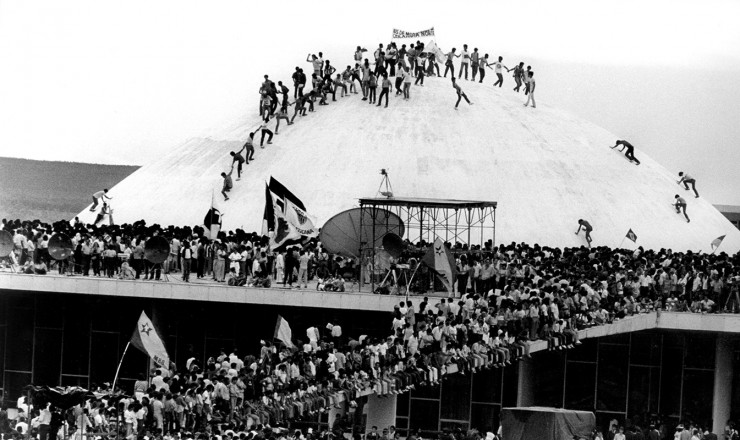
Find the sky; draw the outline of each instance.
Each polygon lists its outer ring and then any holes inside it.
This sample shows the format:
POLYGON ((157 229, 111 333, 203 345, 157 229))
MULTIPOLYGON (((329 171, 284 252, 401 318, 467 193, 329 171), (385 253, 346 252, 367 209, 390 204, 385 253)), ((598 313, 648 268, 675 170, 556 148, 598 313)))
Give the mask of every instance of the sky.
POLYGON ((740 136, 740 85, 734 80, 740 72, 740 27, 733 22, 740 14, 740 1, 532 1, 524 2, 476 1, 378 1, 370 7, 324 1, 203 1, 0 0, 0 156, 101 163, 142 165, 165 154, 189 138, 207 133, 256 110, 258 86, 264 74, 287 81, 295 65, 306 67, 305 55, 322 51, 337 66, 348 64, 355 45, 371 48, 389 41, 393 27, 412 32, 435 27, 437 43, 444 50, 466 43, 513 65, 522 60, 538 73, 538 102, 568 110, 632 142, 640 153, 648 154, 671 170, 685 170, 696 177, 698 189, 714 203, 740 204, 740 179, 736 170, 740 155, 736 143, 740 136))

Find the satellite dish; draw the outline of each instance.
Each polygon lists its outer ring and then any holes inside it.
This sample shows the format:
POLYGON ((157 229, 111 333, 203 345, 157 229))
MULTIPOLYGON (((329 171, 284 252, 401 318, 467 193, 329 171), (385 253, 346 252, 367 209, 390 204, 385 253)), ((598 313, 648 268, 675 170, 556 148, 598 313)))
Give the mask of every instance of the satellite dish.
POLYGON ((384 236, 391 231, 395 231, 403 236, 405 229, 404 224, 401 218, 390 211, 379 209, 372 209, 375 214, 375 225, 374 229, 375 243, 369 243, 373 238, 373 220, 370 215, 365 215, 364 222, 361 229, 362 208, 354 208, 339 213, 328 220, 321 229, 319 238, 327 252, 351 258, 360 257, 361 238, 369 242, 364 245, 369 248, 377 248, 381 246, 384 236), (381 218, 383 224, 379 225, 381 218))
POLYGON ((65 233, 57 233, 52 235, 49 241, 48 247, 49 255, 55 260, 59 261, 67 259, 73 252, 73 245, 71 240, 65 233))
POLYGON ((160 264, 167 260, 170 252, 170 244, 163 236, 153 236, 145 242, 144 251, 145 251, 144 258, 152 264, 160 264))
POLYGON ((400 257, 402 253, 405 249, 405 245, 401 237, 394 233, 388 233, 383 236, 382 243, 383 248, 393 257, 396 258, 400 257))
POLYGON ((0 232, 0 258, 4 258, 9 256, 12 252, 14 248, 14 244, 12 235, 8 231, 2 230, 0 232))

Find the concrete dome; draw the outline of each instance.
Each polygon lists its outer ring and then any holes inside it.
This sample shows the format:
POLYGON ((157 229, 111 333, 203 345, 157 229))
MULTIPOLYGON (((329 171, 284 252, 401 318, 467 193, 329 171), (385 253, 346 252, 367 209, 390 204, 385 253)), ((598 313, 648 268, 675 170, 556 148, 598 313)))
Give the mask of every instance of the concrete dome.
MULTIPOLYGON (((213 198, 224 215, 224 228, 261 231, 265 182, 273 175, 303 200, 309 212, 321 223, 340 211, 357 205, 357 198, 375 196, 380 182, 379 169, 388 168, 396 196, 488 200, 498 201, 496 242, 522 241, 554 246, 578 246, 586 243, 582 235, 574 235, 579 217, 593 224, 593 245, 618 246, 630 227, 638 236, 637 244, 647 247, 710 252, 710 242, 721 234, 727 236, 719 251, 734 252, 740 249, 740 233, 704 197, 697 199, 676 184, 676 172, 666 170, 639 150, 634 153, 643 164, 636 166, 610 147, 620 137, 575 116, 540 103, 537 109, 523 107, 524 95, 489 85, 459 81, 474 105, 460 104, 459 110, 454 109, 456 96, 449 79, 427 78, 424 87, 412 86, 409 102, 392 95, 388 109, 373 107, 356 95, 339 99, 303 117, 298 116, 293 126, 282 124, 280 133, 264 150, 256 146, 255 161, 246 166, 241 181, 236 181, 228 202, 220 194, 222 171, 227 171, 231 162, 229 151, 240 148, 249 133, 260 124, 256 114, 173 148, 169 154, 141 168, 110 190, 115 222, 131 222, 143 218, 149 223, 184 225, 201 224, 213 198), (686 197, 690 224, 671 206, 675 193, 686 197)), ((91 222, 95 215, 85 210, 79 218, 91 222)))

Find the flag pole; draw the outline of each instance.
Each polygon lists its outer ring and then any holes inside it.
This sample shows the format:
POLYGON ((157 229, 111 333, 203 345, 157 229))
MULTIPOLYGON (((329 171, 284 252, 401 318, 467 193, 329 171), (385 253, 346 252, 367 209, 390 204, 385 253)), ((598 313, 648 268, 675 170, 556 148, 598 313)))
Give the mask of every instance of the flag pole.
POLYGON ((617 248, 617 249, 621 249, 624 242, 626 238, 626 236, 624 236, 621 241, 617 248))
POLYGON ((120 361, 119 362, 115 375, 112 387, 112 392, 115 392, 116 383, 119 376, 120 369, 126 353, 131 343, 130 339, 125 348, 120 361))

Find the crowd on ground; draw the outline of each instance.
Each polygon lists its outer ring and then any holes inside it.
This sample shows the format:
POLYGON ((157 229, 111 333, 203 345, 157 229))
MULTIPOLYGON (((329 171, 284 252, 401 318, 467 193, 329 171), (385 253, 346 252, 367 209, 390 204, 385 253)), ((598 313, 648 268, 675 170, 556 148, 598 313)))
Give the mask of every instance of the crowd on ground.
MULTIPOLYGON (((699 312, 740 312, 738 286, 740 278, 740 255, 683 253, 670 250, 631 250, 602 247, 562 249, 515 243, 494 247, 489 240, 484 247, 447 243, 456 257, 457 273, 455 285, 458 295, 478 295, 477 301, 495 302, 496 313, 505 314, 507 304, 514 319, 532 315, 530 308, 548 309, 544 312, 559 317, 556 309, 567 309, 568 315, 584 323, 604 323, 606 314, 615 316, 656 309, 699 312)), ((268 287, 279 283, 287 287, 308 288, 308 279, 319 289, 343 291, 345 280, 360 280, 361 274, 369 284, 377 274, 376 293, 391 293, 398 277, 377 272, 378 261, 358 260, 331 255, 315 240, 294 244, 280 250, 270 250, 268 237, 239 230, 219 233, 217 238, 209 239, 202 227, 183 227, 148 225, 142 220, 131 224, 93 226, 76 221, 49 223, 3 219, 1 228, 12 235, 14 250, 9 259, 17 272, 43 274, 55 269, 58 273, 126 279, 160 279, 161 275, 178 273, 182 281, 189 281, 192 272, 198 278, 234 285, 268 287), (153 264, 146 258, 145 243, 153 237, 164 237, 169 245, 169 256, 162 264, 153 264), (54 233, 69 237, 70 252, 66 259, 54 260, 49 253, 49 243, 54 233)), ((422 242, 410 245, 401 257, 390 263, 388 271, 398 273, 399 264, 420 261, 427 246, 422 242)), ((410 286, 410 293, 419 295, 435 290, 428 277, 417 277, 417 282, 410 286)))
MULTIPOLYGON (((392 312, 387 338, 345 336, 339 323, 314 323, 293 346, 264 340, 259 352, 242 356, 236 349, 213 356, 203 363, 195 354, 185 364, 159 369, 149 380, 143 377, 134 386, 133 397, 120 402, 127 432, 156 435, 176 432, 253 431, 257 428, 310 418, 334 407, 353 408, 363 393, 372 392, 382 397, 437 384, 449 374, 472 374, 483 369, 501 368, 529 355, 530 341, 546 340, 550 350, 564 350, 579 344, 578 330, 609 323, 634 314, 656 310, 703 312, 740 312, 740 255, 679 253, 664 249, 658 251, 613 249, 602 247, 561 249, 514 243, 495 247, 490 242, 481 248, 457 244, 449 246, 456 257, 457 272, 455 297, 401 301, 392 312)), ((161 271, 172 273, 181 268, 183 281, 188 279, 191 264, 197 277, 220 276, 220 254, 225 269, 229 254, 229 274, 253 284, 282 277, 288 285, 298 280, 306 288, 309 264, 337 272, 354 271, 361 262, 337 262, 316 241, 297 245, 287 253, 269 250, 267 237, 238 231, 221 233, 214 241, 206 238, 203 228, 147 226, 145 222, 98 227, 64 220, 53 224, 2 220, 2 229, 12 232, 15 249, 12 256, 23 272, 37 272, 37 267, 54 261, 60 274, 68 272, 106 276, 158 278, 161 271), (143 243, 156 235, 166 238, 171 248, 168 260, 158 267, 146 261, 143 243), (71 236, 72 252, 68 260, 50 260, 49 244, 54 234, 71 236), (120 253, 129 255, 118 267, 120 253)), ((81 431, 95 425, 101 402, 90 402, 83 412, 81 431)), ((426 246, 420 242, 401 255, 399 263, 419 259, 426 246)))
MULTIPOLYGON (((240 180, 243 167, 255 159, 255 136, 259 135, 261 148, 272 143, 273 137, 279 133, 280 122, 284 120, 286 125, 293 125, 297 115, 303 117, 315 110, 315 105, 324 106, 337 101, 337 93, 341 98, 362 94, 362 100, 378 107, 388 108, 390 95, 395 90, 395 97, 411 100, 411 84, 422 87, 425 77, 446 77, 451 73, 451 83, 457 97, 456 110, 462 99, 472 104, 455 77, 455 59, 460 57, 458 79, 468 80, 470 72, 473 81, 483 82, 487 69, 493 70, 497 78, 492 86, 501 88, 504 80, 504 70, 511 74, 516 84, 513 90, 518 93, 524 85, 524 94, 528 96, 525 106, 536 107, 534 93, 536 85, 532 68, 521 62, 511 69, 504 65, 502 55, 489 62, 489 54, 482 54, 476 47, 470 52, 466 43, 459 53, 455 47, 445 54, 435 46, 430 50, 421 42, 407 44, 392 42, 385 44, 380 43, 372 55, 372 61, 365 48, 358 46, 353 56, 353 63, 340 72, 322 52, 308 55, 305 61, 310 64, 310 78, 301 66, 296 66, 292 76, 293 90, 291 102, 291 89, 280 80, 276 83, 266 74, 259 90, 259 114, 262 120, 257 128, 249 132, 245 144, 237 151, 230 151, 231 165, 229 171, 220 173, 224 183, 221 191, 225 201, 229 200, 228 194, 234 187, 233 171, 237 171, 236 181, 240 180), (444 75, 440 75, 439 63, 443 58, 445 67, 444 75), (274 133, 268 126, 272 119, 275 123, 274 133), (290 106, 295 107, 291 118, 289 110, 290 106)), ((103 204, 104 211, 109 205, 103 204)))

